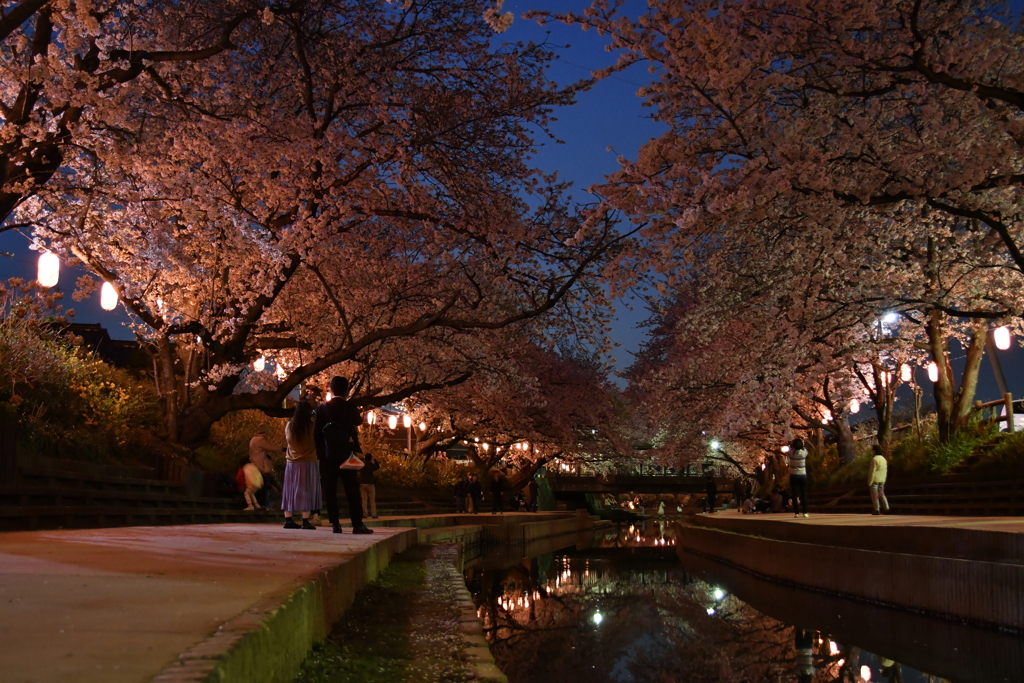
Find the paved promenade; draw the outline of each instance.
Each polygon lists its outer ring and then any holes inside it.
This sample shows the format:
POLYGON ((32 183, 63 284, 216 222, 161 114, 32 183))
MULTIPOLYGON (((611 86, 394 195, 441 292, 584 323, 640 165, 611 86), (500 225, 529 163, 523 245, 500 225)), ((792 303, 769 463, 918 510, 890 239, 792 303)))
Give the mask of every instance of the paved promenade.
MULTIPOLYGON (((379 527, 372 536, 334 535, 325 527, 316 531, 286 530, 277 525, 224 524, 64 531, 0 533, 0 669, 4 683, 41 683, 61 681, 108 683, 149 681, 176 662, 182 663, 161 677, 167 680, 193 680, 265 622, 306 586, 318 586, 311 598, 319 611, 338 612, 362 584, 331 593, 322 586, 340 583, 365 583, 386 565, 392 554, 416 543, 415 531, 379 527), (348 564, 359 565, 358 571, 338 573, 348 564), (212 635, 232 634, 218 640, 212 635)), ((315 638, 318 625, 301 624, 315 638)))

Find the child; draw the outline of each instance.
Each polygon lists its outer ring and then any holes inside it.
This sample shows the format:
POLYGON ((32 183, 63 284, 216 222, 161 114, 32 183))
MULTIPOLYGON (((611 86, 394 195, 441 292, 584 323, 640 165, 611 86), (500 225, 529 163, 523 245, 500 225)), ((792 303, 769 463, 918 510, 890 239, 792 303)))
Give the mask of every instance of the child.
POLYGON ((262 509, 260 505, 256 500, 255 493, 263 487, 263 477, 257 466, 250 462, 248 455, 241 460, 239 469, 236 478, 239 488, 243 489, 245 500, 248 506, 243 510, 248 511, 262 509))

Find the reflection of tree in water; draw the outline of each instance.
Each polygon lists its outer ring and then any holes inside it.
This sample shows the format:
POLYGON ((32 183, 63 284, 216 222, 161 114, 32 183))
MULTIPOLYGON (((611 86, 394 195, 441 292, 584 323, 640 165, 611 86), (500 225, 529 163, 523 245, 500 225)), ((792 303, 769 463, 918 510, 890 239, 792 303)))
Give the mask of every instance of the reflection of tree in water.
MULTIPOLYGON (((809 634, 810 659, 815 669, 813 676, 799 676, 795 629, 764 615, 728 594, 716 599, 716 587, 684 573, 671 559, 614 559, 589 556, 547 555, 502 571, 487 571, 471 574, 470 583, 496 661, 512 682, 536 682, 607 681, 698 682, 859 683, 859 651, 855 648, 841 649, 816 634, 809 634)), ((882 677, 882 681, 899 681, 896 677, 882 677)))

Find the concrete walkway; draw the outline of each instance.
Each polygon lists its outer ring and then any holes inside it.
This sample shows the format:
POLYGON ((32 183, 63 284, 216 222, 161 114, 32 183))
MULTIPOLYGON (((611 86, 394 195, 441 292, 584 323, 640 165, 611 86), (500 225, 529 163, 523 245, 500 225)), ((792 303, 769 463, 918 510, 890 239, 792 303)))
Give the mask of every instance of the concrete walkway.
POLYGON ((416 543, 416 530, 379 527, 372 536, 335 535, 325 528, 316 531, 286 530, 276 525, 223 524, 65 531, 0 533, 0 675, 4 683, 99 682, 185 681, 202 680, 216 668, 235 667, 234 680, 274 680, 255 672, 245 673, 245 666, 264 666, 244 650, 268 646, 259 640, 269 619, 298 619, 287 632, 296 634, 275 656, 303 659, 310 642, 322 638, 359 589, 385 567, 391 556, 416 543))

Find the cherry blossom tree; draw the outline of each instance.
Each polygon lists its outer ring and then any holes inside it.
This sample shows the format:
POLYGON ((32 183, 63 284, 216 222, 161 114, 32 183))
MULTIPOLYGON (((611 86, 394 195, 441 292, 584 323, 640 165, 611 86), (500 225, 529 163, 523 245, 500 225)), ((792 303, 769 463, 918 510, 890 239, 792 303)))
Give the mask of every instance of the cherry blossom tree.
POLYGON ((185 443, 203 438, 213 421, 230 411, 255 408, 273 413, 300 383, 319 382, 331 372, 374 366, 379 378, 356 401, 369 407, 464 382, 503 328, 550 345, 569 335, 601 346, 607 323, 606 292, 597 282, 630 241, 609 215, 579 217, 563 198, 564 187, 534 173, 525 162, 533 144, 530 130, 545 126, 551 106, 570 102, 575 88, 555 89, 543 76, 552 52, 536 44, 495 45, 482 3, 425 1, 398 4, 327 0, 262 8, 259 24, 239 24, 229 53, 139 82, 135 108, 115 126, 93 130, 88 152, 63 161, 68 170, 19 207, 19 219, 36 225, 36 239, 77 260, 118 290, 121 302, 138 320, 137 333, 154 346, 169 433, 185 443))

